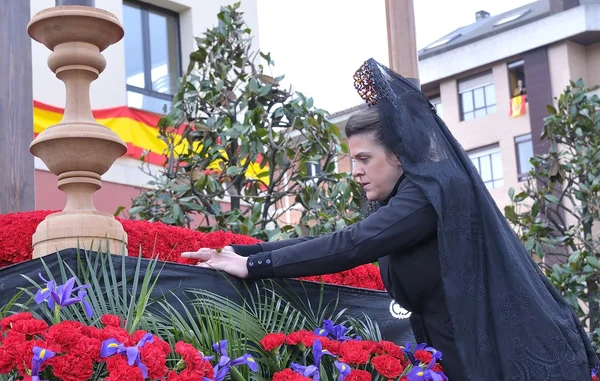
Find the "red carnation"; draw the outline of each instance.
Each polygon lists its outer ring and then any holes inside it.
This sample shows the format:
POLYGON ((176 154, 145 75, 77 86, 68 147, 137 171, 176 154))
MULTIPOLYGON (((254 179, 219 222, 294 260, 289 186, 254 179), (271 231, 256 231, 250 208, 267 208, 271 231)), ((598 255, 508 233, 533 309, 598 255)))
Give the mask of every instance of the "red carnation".
POLYGON ((300 331, 293 332, 286 336, 285 343, 289 345, 297 345, 306 341, 308 341, 311 343, 307 346, 311 346, 315 336, 312 332, 305 330, 298 330, 300 331))
POLYGON ((443 373, 444 371, 444 369, 442 365, 438 363, 436 363, 432 368, 433 371, 439 373, 443 373))
POLYGON ((102 341, 112 338, 116 339, 117 341, 126 345, 127 346, 131 346, 137 344, 137 342, 134 343, 129 334, 125 329, 111 326, 107 326, 101 329, 98 329, 94 327, 90 327, 88 332, 90 336, 98 339, 102 341))
POLYGON ((284 343, 286 336, 285 334, 281 333, 270 333, 263 337, 260 341, 260 343, 265 350, 267 351, 271 351, 278 348, 284 343))
POLYGON ((136 365, 129 366, 124 356, 112 356, 112 358, 118 358, 124 361, 113 361, 111 362, 107 361, 107 368, 109 371, 109 376, 104 381, 144 381, 144 378, 140 369, 136 365))
POLYGON ((396 344, 392 342, 383 340, 378 343, 378 348, 377 353, 380 354, 387 354, 391 356, 395 357, 399 359, 403 359, 404 356, 401 347, 396 344))
POLYGON ((16 322, 22 320, 28 320, 33 319, 33 315, 31 313, 27 312, 21 312, 2 319, 1 321, 0 319, 0 327, 2 332, 12 328, 12 325, 16 322))
POLYGON ((377 371, 377 372, 385 377, 390 378, 396 378, 402 373, 404 369, 402 365, 398 359, 389 355, 383 355, 375 357, 371 360, 371 363, 377 371))
POLYGON ((428 365, 431 361, 433 356, 432 355, 430 352, 423 350, 418 350, 414 352, 414 357, 420 361, 420 362, 428 365))
POLYGON ((162 379, 166 375, 168 370, 166 366, 166 359, 167 355, 163 350, 160 345, 156 345, 147 343, 140 350, 141 360, 143 364, 147 367, 148 371, 148 377, 151 379, 162 379))
POLYGON ((50 326, 50 327, 46 336, 46 341, 51 344, 60 347, 59 351, 67 351, 77 344, 79 340, 83 337, 84 327, 80 322, 74 321, 63 321, 58 324, 50 326))
POLYGON ((170 371, 168 374, 167 381, 197 381, 202 380, 202 377, 206 377, 210 379, 214 379, 213 376, 207 377, 209 376, 203 376, 202 374, 187 369, 182 371, 178 374, 174 371, 170 371))
POLYGON ((79 357, 83 357, 91 359, 93 361, 100 361, 100 351, 102 343, 99 339, 87 337, 88 336, 80 336, 76 344, 70 349, 69 353, 79 357))
POLYGON ((14 354, 14 352, 10 351, 3 347, 0 347, 0 374, 7 374, 11 372, 15 367, 14 354))
POLYGON ((175 350, 178 354, 180 354, 186 365, 186 369, 191 370, 204 376, 205 377, 213 377, 214 373, 213 368, 209 361, 204 360, 199 351, 199 350, 194 347, 190 344, 186 343, 180 341, 176 343, 175 350))
POLYGON ((35 319, 26 319, 24 320, 18 320, 12 324, 12 331, 26 335, 29 337, 46 333, 48 326, 46 322, 41 320, 35 319))
POLYGON ((340 353, 343 358, 340 358, 339 361, 348 364, 352 364, 359 365, 366 364, 369 360, 371 356, 372 352, 376 347, 374 343, 366 341, 355 341, 349 340, 342 343, 340 349, 340 353))
POLYGON ((25 376, 27 375, 27 370, 30 370, 32 367, 32 351, 34 346, 42 347, 46 347, 46 342, 39 340, 32 340, 28 341, 24 341, 20 343, 16 342, 10 345, 6 348, 13 353, 12 356, 13 357, 18 371, 20 375, 25 376))
POLYGON ((278 372, 276 372, 273 376, 272 381, 310 381, 311 379, 293 371, 293 370, 287 368, 282 371, 278 372))
POLYGON ((121 325, 121 319, 117 316, 109 314, 104 314, 100 319, 103 325, 106 326, 120 327, 121 325))
POLYGON ((334 340, 329 340, 325 343, 323 343, 323 347, 327 350, 334 355, 336 355, 340 354, 341 348, 341 342, 334 340))
POLYGON ((369 372, 362 370, 356 370, 355 368, 345 380, 348 381, 370 381, 373 379, 372 378, 369 372))
POLYGON ((55 376, 63 381, 87 381, 93 373, 93 364, 91 359, 89 358, 75 356, 71 354, 67 354, 62 356, 56 357, 52 364, 53 372, 55 376))

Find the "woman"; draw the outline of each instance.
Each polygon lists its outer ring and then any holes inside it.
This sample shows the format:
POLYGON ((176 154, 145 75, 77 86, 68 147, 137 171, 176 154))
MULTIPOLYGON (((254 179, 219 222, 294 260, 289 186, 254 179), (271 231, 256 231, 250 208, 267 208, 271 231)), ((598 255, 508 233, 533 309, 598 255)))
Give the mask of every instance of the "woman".
POLYGON ((304 238, 246 246, 227 247, 219 253, 209 248, 181 255, 206 261, 198 265, 225 271, 240 278, 295 277, 335 272, 378 260, 386 289, 396 301, 411 312, 411 322, 418 342, 425 342, 442 351, 445 370, 450 380, 590 380, 590 370, 599 363, 588 339, 573 311, 547 280, 525 250, 497 207, 467 155, 451 134, 423 93, 402 77, 371 59, 355 75, 355 84, 360 94, 372 108, 349 118, 346 129, 351 154, 356 163, 353 174, 363 186, 369 201, 380 201, 381 206, 363 221, 339 231, 316 238, 304 238))

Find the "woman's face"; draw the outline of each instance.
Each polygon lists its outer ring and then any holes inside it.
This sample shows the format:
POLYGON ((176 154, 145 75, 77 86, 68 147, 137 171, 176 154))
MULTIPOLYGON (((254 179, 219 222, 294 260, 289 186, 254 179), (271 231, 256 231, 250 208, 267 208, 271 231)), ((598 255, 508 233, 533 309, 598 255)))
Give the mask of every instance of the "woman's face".
POLYGON ((386 199, 390 195, 403 172, 403 170, 396 156, 374 141, 372 134, 360 134, 351 136, 348 140, 349 148, 351 156, 354 162, 352 174, 361 184, 366 193, 366 196, 369 201, 381 201, 386 199))

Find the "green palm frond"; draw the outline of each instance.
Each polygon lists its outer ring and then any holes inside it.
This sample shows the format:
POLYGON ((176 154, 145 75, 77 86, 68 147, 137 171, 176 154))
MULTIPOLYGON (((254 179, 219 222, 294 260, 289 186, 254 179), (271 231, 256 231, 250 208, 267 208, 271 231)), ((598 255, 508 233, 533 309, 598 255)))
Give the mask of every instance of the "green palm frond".
POLYGON ((370 317, 363 313, 363 321, 356 318, 349 316, 346 317, 344 325, 347 326, 351 326, 352 328, 351 334, 353 334, 361 336, 363 340, 378 341, 383 340, 379 326, 370 317))
MULTIPOLYGON (((75 304, 60 310, 61 320, 75 320, 90 325, 98 325, 98 318, 106 313, 116 315, 126 320, 126 328, 130 333, 138 329, 146 329, 156 324, 156 318, 148 309, 149 305, 156 301, 151 298, 151 293, 156 285, 161 269, 157 269, 158 260, 149 260, 145 265, 143 277, 141 273, 143 261, 141 254, 138 256, 133 276, 127 278, 126 267, 126 256, 121 256, 120 261, 113 256, 107 251, 98 250, 97 254, 77 248, 76 268, 71 268, 57 252, 60 275, 55 276, 41 257, 41 261, 47 280, 54 280, 57 284, 62 284, 75 275, 77 285, 89 284, 87 299, 94 311, 94 316, 90 319, 85 313, 83 305, 75 304)), ((44 285, 38 281, 23 275, 33 287, 20 290, 31 298, 26 304, 30 304, 36 291, 44 285)), ((41 312, 47 320, 53 320, 53 313, 45 304, 39 308, 41 312)))

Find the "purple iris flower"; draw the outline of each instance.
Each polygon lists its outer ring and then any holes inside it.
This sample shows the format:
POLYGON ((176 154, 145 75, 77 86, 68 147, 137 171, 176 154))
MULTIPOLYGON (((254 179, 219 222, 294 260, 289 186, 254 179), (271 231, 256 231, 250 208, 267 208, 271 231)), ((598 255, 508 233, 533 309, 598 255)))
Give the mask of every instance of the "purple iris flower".
MULTIPOLYGON (((435 353, 430 362, 426 368, 422 368, 417 364, 413 364, 413 367, 410 371, 405 377, 410 381, 440 381, 444 380, 448 381, 448 379, 443 372, 437 372, 432 369, 435 364, 437 359, 435 353)), ((427 347, 423 349, 431 348, 432 347, 427 347)))
POLYGON ((153 335, 149 333, 146 333, 135 346, 125 347, 125 344, 119 342, 115 339, 107 339, 102 342, 100 353, 101 357, 103 358, 117 354, 121 354, 126 355, 128 364, 131 367, 134 363, 140 369, 144 378, 148 378, 148 371, 146 366, 141 362, 140 349, 147 343, 152 343, 154 339, 153 335))
POLYGON ((93 311, 91 305, 84 299, 88 293, 83 289, 91 287, 88 284, 74 288, 76 277, 72 277, 63 285, 57 286, 54 280, 48 281, 42 277, 41 273, 38 273, 39 277, 46 283, 46 287, 37 291, 34 300, 38 305, 45 301, 46 301, 50 309, 56 310, 80 302, 84 304, 86 314, 91 318, 93 315, 93 311), (77 292, 77 296, 72 296, 73 292, 77 292))
POLYGON ((35 346, 32 350, 33 354, 32 361, 32 366, 31 373, 32 381, 40 381, 39 374, 42 364, 47 360, 54 357, 55 353, 47 349, 42 348, 35 346))
MULTIPOLYGON (((323 320, 323 326, 315 330, 314 333, 319 336, 327 337, 331 339, 337 340, 341 342, 349 340, 353 340, 352 337, 346 336, 346 332, 350 329, 342 325, 334 325, 331 320, 323 320)), ((358 336, 356 340, 362 340, 358 336)))
POLYGON ((351 368, 347 364, 337 361, 334 362, 334 363, 339 372, 338 381, 343 381, 349 376, 351 372, 351 368))
POLYGON ((320 374, 319 369, 316 365, 305 366, 295 363, 291 363, 291 369, 296 372, 301 374, 305 377, 312 377, 313 381, 320 381, 320 374))
POLYGON ((316 338, 313 343, 312 350, 315 365, 305 366, 295 363, 291 363, 291 369, 298 373, 299 373, 306 377, 312 377, 313 381, 320 381, 320 368, 321 362, 323 355, 335 356, 327 350, 323 349, 321 341, 316 338))
POLYGON ((323 349, 321 341, 317 339, 315 339, 313 343, 312 351, 314 360, 315 362, 315 366, 320 369, 321 360, 324 354, 325 355, 333 356, 333 354, 327 350, 323 349))
POLYGON ((595 377, 593 376, 598 376, 600 373, 600 366, 597 366, 591 370, 591 378, 595 377))
POLYGON ((252 356, 248 354, 245 354, 242 356, 232 360, 228 355, 227 350, 228 340, 222 340, 218 342, 213 344, 214 349, 220 356, 218 364, 214 368, 215 373, 214 380, 217 381, 223 381, 230 371, 232 366, 247 365, 254 372, 258 372, 258 365, 252 356))

